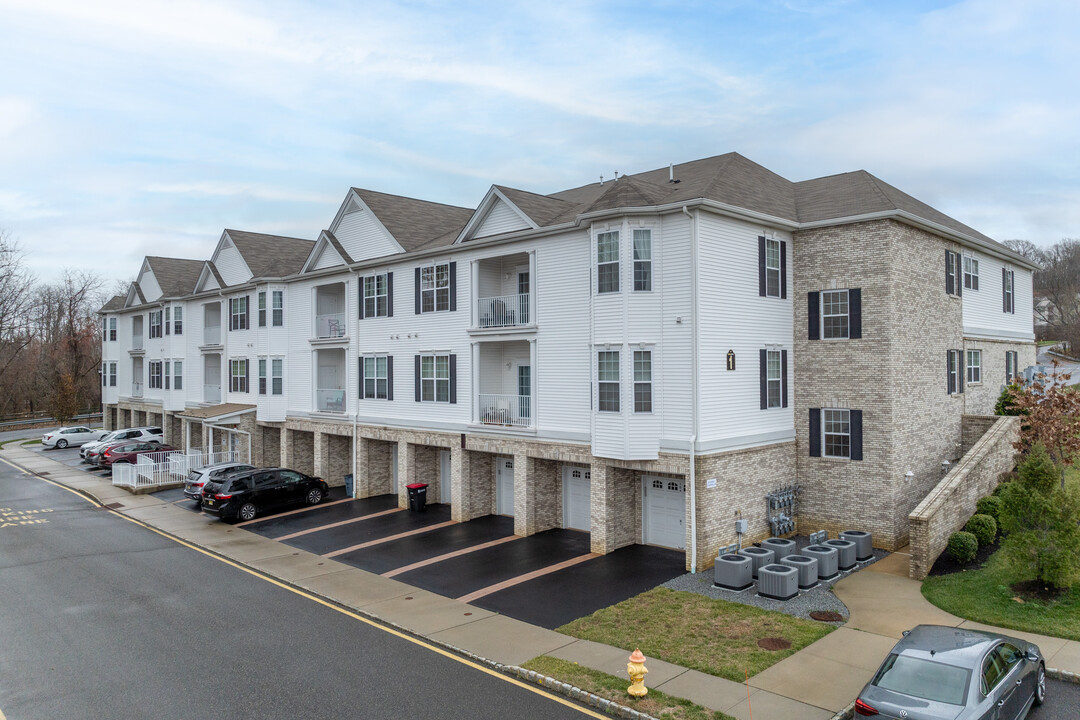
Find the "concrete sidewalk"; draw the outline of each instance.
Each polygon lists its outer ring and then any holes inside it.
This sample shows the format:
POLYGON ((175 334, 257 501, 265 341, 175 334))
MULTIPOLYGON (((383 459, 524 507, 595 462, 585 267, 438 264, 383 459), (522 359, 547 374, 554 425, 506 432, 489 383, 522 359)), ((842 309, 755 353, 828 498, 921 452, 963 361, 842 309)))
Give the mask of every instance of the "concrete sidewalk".
MULTIPOLYGON (((505 665, 517 665, 545 653, 620 677, 626 676, 627 650, 566 636, 279 543, 148 495, 133 495, 108 481, 15 445, 0 450, 1 457, 56 482, 87 493, 121 513, 199 547, 351 609, 413 633, 505 665)), ((835 591, 852 612, 848 624, 741 684, 654 659, 648 662, 650 687, 744 720, 828 719, 850 704, 904 630, 923 622, 978 628, 983 627, 940 611, 922 598, 918 582, 907 578, 907 555, 895 554, 838 583, 835 591)), ((1080 643, 1004 630, 1038 643, 1046 655, 1048 666, 1080 673, 1080 643)))

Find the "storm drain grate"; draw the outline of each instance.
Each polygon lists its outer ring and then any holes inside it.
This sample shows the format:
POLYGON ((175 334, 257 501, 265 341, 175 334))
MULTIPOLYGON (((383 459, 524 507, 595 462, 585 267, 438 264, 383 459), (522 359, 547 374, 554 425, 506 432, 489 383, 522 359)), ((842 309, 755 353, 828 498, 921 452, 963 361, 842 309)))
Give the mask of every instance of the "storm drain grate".
POLYGON ((118 509, 124 507, 123 503, 116 502, 110 503, 99 507, 98 509, 101 510, 118 509))

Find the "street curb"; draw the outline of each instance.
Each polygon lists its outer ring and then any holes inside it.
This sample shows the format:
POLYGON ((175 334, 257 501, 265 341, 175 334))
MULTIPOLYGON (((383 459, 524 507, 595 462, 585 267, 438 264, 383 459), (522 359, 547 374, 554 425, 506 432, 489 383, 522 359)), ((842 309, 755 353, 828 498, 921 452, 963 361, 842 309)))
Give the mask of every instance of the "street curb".
POLYGON ((1046 668, 1046 676, 1061 681, 1068 682, 1074 684, 1080 684, 1080 674, 1075 673, 1054 668, 1046 668))
POLYGON ((854 700, 849 705, 835 714, 830 720, 851 720, 854 716, 854 700))

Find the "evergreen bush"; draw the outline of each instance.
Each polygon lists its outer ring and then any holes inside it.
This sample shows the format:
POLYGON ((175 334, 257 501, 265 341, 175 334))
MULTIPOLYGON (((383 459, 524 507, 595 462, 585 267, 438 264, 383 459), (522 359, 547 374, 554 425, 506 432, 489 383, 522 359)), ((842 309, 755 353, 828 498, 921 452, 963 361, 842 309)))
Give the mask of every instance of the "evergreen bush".
POLYGON ((973 534, 976 538, 980 547, 991 545, 996 540, 998 528, 996 520, 991 515, 985 514, 975 514, 969 520, 965 526, 965 530, 973 534))
POLYGON ((969 563, 975 558, 978 547, 978 541, 972 533, 964 531, 960 531, 952 534, 948 540, 947 551, 950 556, 957 562, 963 564, 969 563))

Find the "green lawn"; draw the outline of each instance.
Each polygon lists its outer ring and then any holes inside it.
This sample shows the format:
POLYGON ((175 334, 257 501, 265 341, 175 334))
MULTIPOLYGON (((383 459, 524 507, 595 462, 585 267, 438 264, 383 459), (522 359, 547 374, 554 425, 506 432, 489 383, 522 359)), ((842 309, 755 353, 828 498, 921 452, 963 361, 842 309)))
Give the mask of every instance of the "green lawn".
POLYGON ((834 629, 831 625, 797 618, 781 613, 762 610, 748 605, 713 599, 693 593, 656 588, 561 627, 559 631, 572 636, 623 648, 629 652, 639 647, 647 657, 659 659, 742 683, 748 675, 752 676, 826 635, 834 629), (770 637, 791 641, 791 649, 774 651, 764 650, 758 646, 758 640, 770 637))
MULTIPOLYGON (((709 710, 684 699, 673 697, 652 689, 641 700, 628 695, 629 680, 584 667, 572 662, 542 655, 521 666, 570 684, 588 692, 663 720, 735 720, 726 714, 709 710)), ((648 688, 649 679, 647 674, 645 683, 648 688)))

